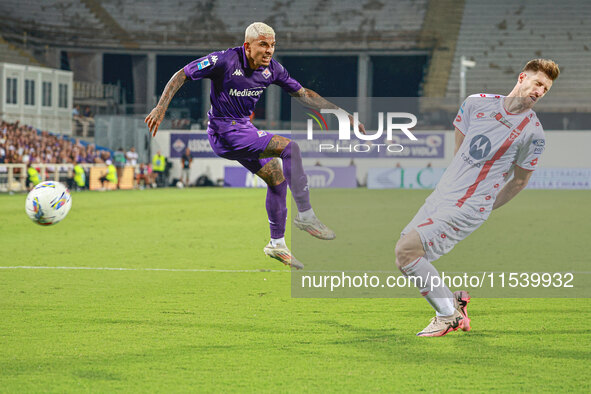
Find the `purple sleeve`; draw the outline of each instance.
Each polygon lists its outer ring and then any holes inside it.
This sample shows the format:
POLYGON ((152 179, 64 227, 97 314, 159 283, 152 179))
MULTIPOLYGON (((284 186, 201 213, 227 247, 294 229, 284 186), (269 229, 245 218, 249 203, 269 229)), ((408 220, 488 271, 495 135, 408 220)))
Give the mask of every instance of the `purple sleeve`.
POLYGON ((275 77, 273 83, 279 86, 288 93, 292 93, 297 91, 301 89, 302 85, 298 81, 291 77, 285 68, 279 63, 274 61, 275 65, 274 75, 275 77))
POLYGON ((184 67, 184 71, 187 77, 192 80, 197 80, 205 78, 210 78, 215 72, 221 68, 221 64, 225 51, 220 52, 214 52, 206 56, 199 58, 188 64, 184 67))

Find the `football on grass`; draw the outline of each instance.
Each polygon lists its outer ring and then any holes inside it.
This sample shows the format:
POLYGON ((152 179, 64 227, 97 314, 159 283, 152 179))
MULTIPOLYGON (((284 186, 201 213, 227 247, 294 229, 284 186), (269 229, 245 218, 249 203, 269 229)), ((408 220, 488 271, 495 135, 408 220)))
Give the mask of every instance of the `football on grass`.
POLYGON ((70 194, 67 188, 59 182, 47 181, 39 184, 30 191, 27 197, 25 206, 26 212, 30 219, 40 225, 50 225, 58 223, 66 217, 71 207, 72 203, 70 194))

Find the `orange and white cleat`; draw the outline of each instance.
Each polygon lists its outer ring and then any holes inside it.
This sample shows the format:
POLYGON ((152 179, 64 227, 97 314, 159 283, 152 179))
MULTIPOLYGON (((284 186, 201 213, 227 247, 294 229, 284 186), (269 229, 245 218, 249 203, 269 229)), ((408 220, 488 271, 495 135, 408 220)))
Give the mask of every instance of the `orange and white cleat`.
POLYGON ((431 319, 430 323, 427 327, 417 334, 417 336, 426 337, 438 337, 443 336, 452 331, 456 331, 459 328, 463 329, 465 322, 465 318, 459 310, 455 310, 453 315, 449 316, 437 316, 431 319))
POLYGON ((295 258, 290 251, 285 245, 279 245, 273 246, 270 241, 263 250, 266 255, 277 260, 290 267, 298 269, 303 269, 304 265, 295 258))
POLYGON ((468 316, 467 309, 467 305, 470 301, 471 297, 466 291, 456 291, 454 294, 454 302, 455 310, 453 316, 437 316, 432 319, 427 327, 417 334, 417 336, 428 337, 436 337, 443 336, 452 331, 457 331, 459 328, 463 331, 471 331, 471 320, 468 316))
POLYGON ((332 240, 336 238, 334 231, 329 228, 325 225, 317 218, 315 217, 309 220, 303 220, 296 217, 294 221, 295 226, 299 229, 307 232, 311 235, 317 238, 324 240, 332 240))
POLYGON ((467 291, 455 291, 454 294, 454 304, 456 309, 462 314, 464 318, 464 322, 461 328, 464 331, 471 331, 471 324, 470 326, 471 319, 468 318, 467 308, 467 304, 469 303, 471 298, 467 291))

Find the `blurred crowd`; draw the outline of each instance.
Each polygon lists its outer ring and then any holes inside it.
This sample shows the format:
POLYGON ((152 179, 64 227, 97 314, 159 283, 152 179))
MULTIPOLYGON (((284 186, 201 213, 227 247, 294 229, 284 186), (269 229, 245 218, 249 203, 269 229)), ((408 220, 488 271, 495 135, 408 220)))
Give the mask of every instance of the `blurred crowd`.
POLYGON ((1 121, 0 126, 0 163, 28 164, 49 163, 104 163, 110 159, 110 152, 103 150, 97 150, 93 144, 84 144, 79 141, 57 136, 45 131, 39 133, 32 127, 18 124, 19 122, 12 123, 1 121))
MULTIPOLYGON (((134 167, 133 178, 135 187, 161 187, 166 186, 171 164, 159 150, 152 159, 152 163, 139 163, 139 156, 134 146, 126 151, 121 147, 112 153, 108 150, 98 149, 92 144, 68 137, 55 135, 45 131, 38 131, 34 128, 17 122, 12 123, 0 120, 0 164, 26 164, 27 186, 32 187, 41 181, 40 168, 37 164, 57 164, 53 166, 44 167, 47 173, 64 172, 68 173, 68 187, 81 190, 88 187, 88 171, 84 164, 102 164, 107 166, 107 172, 100 180, 105 187, 107 182, 119 185, 125 167, 130 166, 134 167), (74 165, 73 170, 71 166, 60 166, 60 164, 67 164, 74 165)), ((185 181, 188 185, 189 172, 191 160, 190 151, 186 151, 184 157, 185 181)), ((14 168, 14 174, 22 174, 20 168, 14 168)), ((0 173, 5 173, 6 169, 0 168, 0 173)))

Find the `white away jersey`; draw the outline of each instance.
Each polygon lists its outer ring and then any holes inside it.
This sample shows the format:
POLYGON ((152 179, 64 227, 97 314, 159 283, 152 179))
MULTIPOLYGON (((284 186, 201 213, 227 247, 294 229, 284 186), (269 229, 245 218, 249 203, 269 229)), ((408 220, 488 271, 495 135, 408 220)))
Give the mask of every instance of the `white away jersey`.
POLYGON ((453 124, 465 137, 457 153, 429 199, 434 202, 442 202, 446 205, 455 205, 468 215, 477 212, 485 217, 489 215, 498 192, 511 177, 515 166, 531 171, 535 169, 539 159, 545 148, 545 141, 543 129, 534 111, 530 110, 519 114, 507 113, 503 104, 506 97, 499 95, 477 94, 468 97, 462 105, 453 124))

